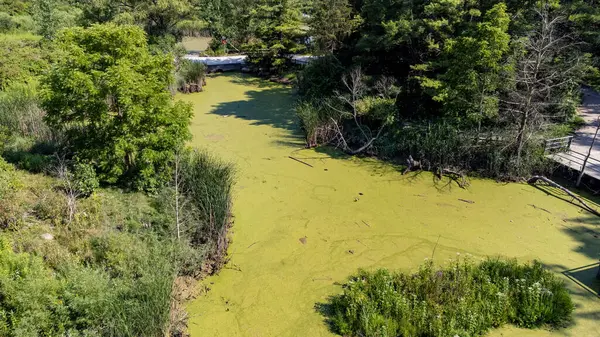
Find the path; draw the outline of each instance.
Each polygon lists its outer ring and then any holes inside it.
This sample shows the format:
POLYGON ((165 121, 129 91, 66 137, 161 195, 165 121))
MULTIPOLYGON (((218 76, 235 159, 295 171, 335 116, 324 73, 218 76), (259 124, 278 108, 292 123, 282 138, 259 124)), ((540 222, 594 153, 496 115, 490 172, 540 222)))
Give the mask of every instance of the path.
MULTIPOLYGON (((413 271, 435 252, 435 262, 444 264, 450 258, 470 254, 477 258, 500 255, 515 257, 521 260, 539 259, 556 273, 573 270, 573 276, 584 281, 594 279, 596 268, 587 267, 597 261, 599 241, 593 221, 598 221, 571 204, 524 184, 499 184, 489 180, 473 180, 468 190, 433 184, 431 174, 402 176, 393 166, 374 160, 361 160, 310 150, 302 150, 304 142, 297 126, 292 108, 293 98, 287 88, 234 74, 208 78, 207 91, 180 97, 194 103, 195 116, 191 128, 194 135, 194 145, 208 149, 236 165, 233 238, 229 251, 231 260, 220 274, 202 282, 210 291, 190 303, 188 307, 191 337, 334 337, 315 308, 315 304, 327 302, 328 297, 341 291, 339 284, 359 268, 388 268, 413 271), (289 155, 310 163, 313 168, 291 160, 289 155)), ((572 328, 555 333, 542 330, 500 329, 486 337, 595 337, 600 336, 600 301, 569 280, 576 306, 575 324, 572 328)))
MULTIPOLYGON (((585 121, 585 125, 577 130, 573 138, 568 152, 564 152, 556 153, 549 156, 554 160, 576 171, 580 171, 583 163, 591 145, 596 131, 598 120, 600 116, 600 94, 589 87, 583 87, 583 100, 582 104, 578 109, 578 114, 585 121)), ((590 176, 596 179, 600 180, 600 139, 596 140, 592 152, 585 169, 586 175, 590 176)))
MULTIPOLYGON (((571 144, 571 150, 587 154, 596 130, 598 118, 600 115, 600 94, 588 87, 582 88, 583 94, 583 102, 581 106, 578 110, 579 115, 583 118, 586 124, 575 132, 575 136, 571 144)), ((594 146, 591 157, 600 160, 600 141, 597 141, 594 146)))

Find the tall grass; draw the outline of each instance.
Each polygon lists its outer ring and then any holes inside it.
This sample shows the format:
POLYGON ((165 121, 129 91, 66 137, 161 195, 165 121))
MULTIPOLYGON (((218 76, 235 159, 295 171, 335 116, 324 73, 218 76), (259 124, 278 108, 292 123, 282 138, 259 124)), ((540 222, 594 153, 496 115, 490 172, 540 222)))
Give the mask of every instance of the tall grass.
POLYGON ((47 140, 51 137, 51 132, 43 120, 45 113, 40 107, 35 84, 15 83, 11 83, 4 91, 0 91, 0 125, 4 126, 13 133, 26 137, 33 137, 40 140, 47 140))
POLYGON ((206 65, 202 63, 198 62, 193 62, 189 60, 185 59, 181 59, 176 76, 176 83, 178 90, 184 92, 184 93, 202 91, 204 86, 207 69, 206 65))
POLYGON ((206 152, 195 150, 184 153, 181 163, 183 193, 193 208, 196 218, 189 234, 192 246, 208 246, 209 258, 217 269, 224 263, 224 259, 228 245, 227 233, 231 219, 231 192, 233 184, 234 172, 232 165, 221 161, 206 152))
POLYGON ((347 336, 432 336, 479 336, 494 328, 508 323, 527 328, 549 325, 555 327, 563 327, 571 318, 573 304, 563 282, 544 269, 540 263, 520 264, 513 260, 491 259, 478 264, 458 259, 444 269, 434 269, 432 262, 425 263, 416 274, 394 273, 384 270, 370 272, 362 270, 345 284, 343 294, 331 298, 330 311, 325 311, 337 333, 347 336))

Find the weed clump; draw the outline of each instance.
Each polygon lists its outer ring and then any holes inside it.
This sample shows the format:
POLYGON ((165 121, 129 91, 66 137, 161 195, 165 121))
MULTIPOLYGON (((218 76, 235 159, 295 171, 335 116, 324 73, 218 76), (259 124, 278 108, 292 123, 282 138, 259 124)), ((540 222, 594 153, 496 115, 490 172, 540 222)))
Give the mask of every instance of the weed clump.
POLYGON ((340 295, 332 297, 327 315, 335 332, 349 336, 479 336, 491 329, 509 323, 520 327, 531 328, 543 326, 562 327, 570 320, 573 304, 564 284, 538 262, 530 264, 520 264, 513 260, 490 259, 478 264, 458 259, 449 266, 437 271, 431 261, 424 264, 416 274, 394 273, 383 269, 372 272, 361 270, 344 285, 344 292, 340 295))

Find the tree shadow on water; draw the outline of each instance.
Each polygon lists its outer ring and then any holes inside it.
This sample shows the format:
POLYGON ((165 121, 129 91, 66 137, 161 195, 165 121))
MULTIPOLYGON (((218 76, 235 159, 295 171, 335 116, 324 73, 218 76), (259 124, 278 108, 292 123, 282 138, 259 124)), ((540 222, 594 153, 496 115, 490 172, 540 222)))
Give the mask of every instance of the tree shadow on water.
POLYGON ((263 90, 251 90, 244 92, 248 99, 236 101, 220 103, 212 108, 211 113, 226 117, 233 117, 253 121, 250 125, 268 125, 290 131, 293 135, 301 135, 301 131, 298 125, 290 97, 289 89, 281 87, 274 87, 263 90))
POLYGON ((316 303, 314 306, 315 311, 324 317, 324 322, 328 328, 331 333, 339 334, 339 331, 334 322, 335 311, 333 306, 334 296, 330 296, 325 303, 316 303))
POLYGON ((562 274, 564 275, 584 290, 597 297, 600 298, 600 281, 596 277, 600 263, 594 263, 588 265, 575 268, 563 271, 562 274))

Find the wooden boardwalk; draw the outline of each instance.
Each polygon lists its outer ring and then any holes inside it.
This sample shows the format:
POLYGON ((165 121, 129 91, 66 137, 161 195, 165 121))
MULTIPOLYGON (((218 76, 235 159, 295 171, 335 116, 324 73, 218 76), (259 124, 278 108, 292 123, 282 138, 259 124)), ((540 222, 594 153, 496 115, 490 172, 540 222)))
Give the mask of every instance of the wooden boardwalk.
MULTIPOLYGON (((580 172, 584 161, 590 149, 597 126, 598 117, 600 117, 600 94, 588 87, 582 88, 583 96, 583 103, 578 109, 579 116, 583 118, 586 124, 577 130, 574 136, 547 140, 545 146, 545 156, 555 161, 560 164, 580 172)), ((592 148, 590 157, 587 162, 584 174, 600 181, 600 135, 592 148)))
MULTIPOLYGON (((587 155, 573 150, 569 150, 565 152, 559 152, 551 154, 547 154, 546 157, 551 159, 558 163, 576 171, 580 172, 584 161, 587 155)), ((584 174, 600 181, 600 160, 590 157, 587 163, 584 174)))

